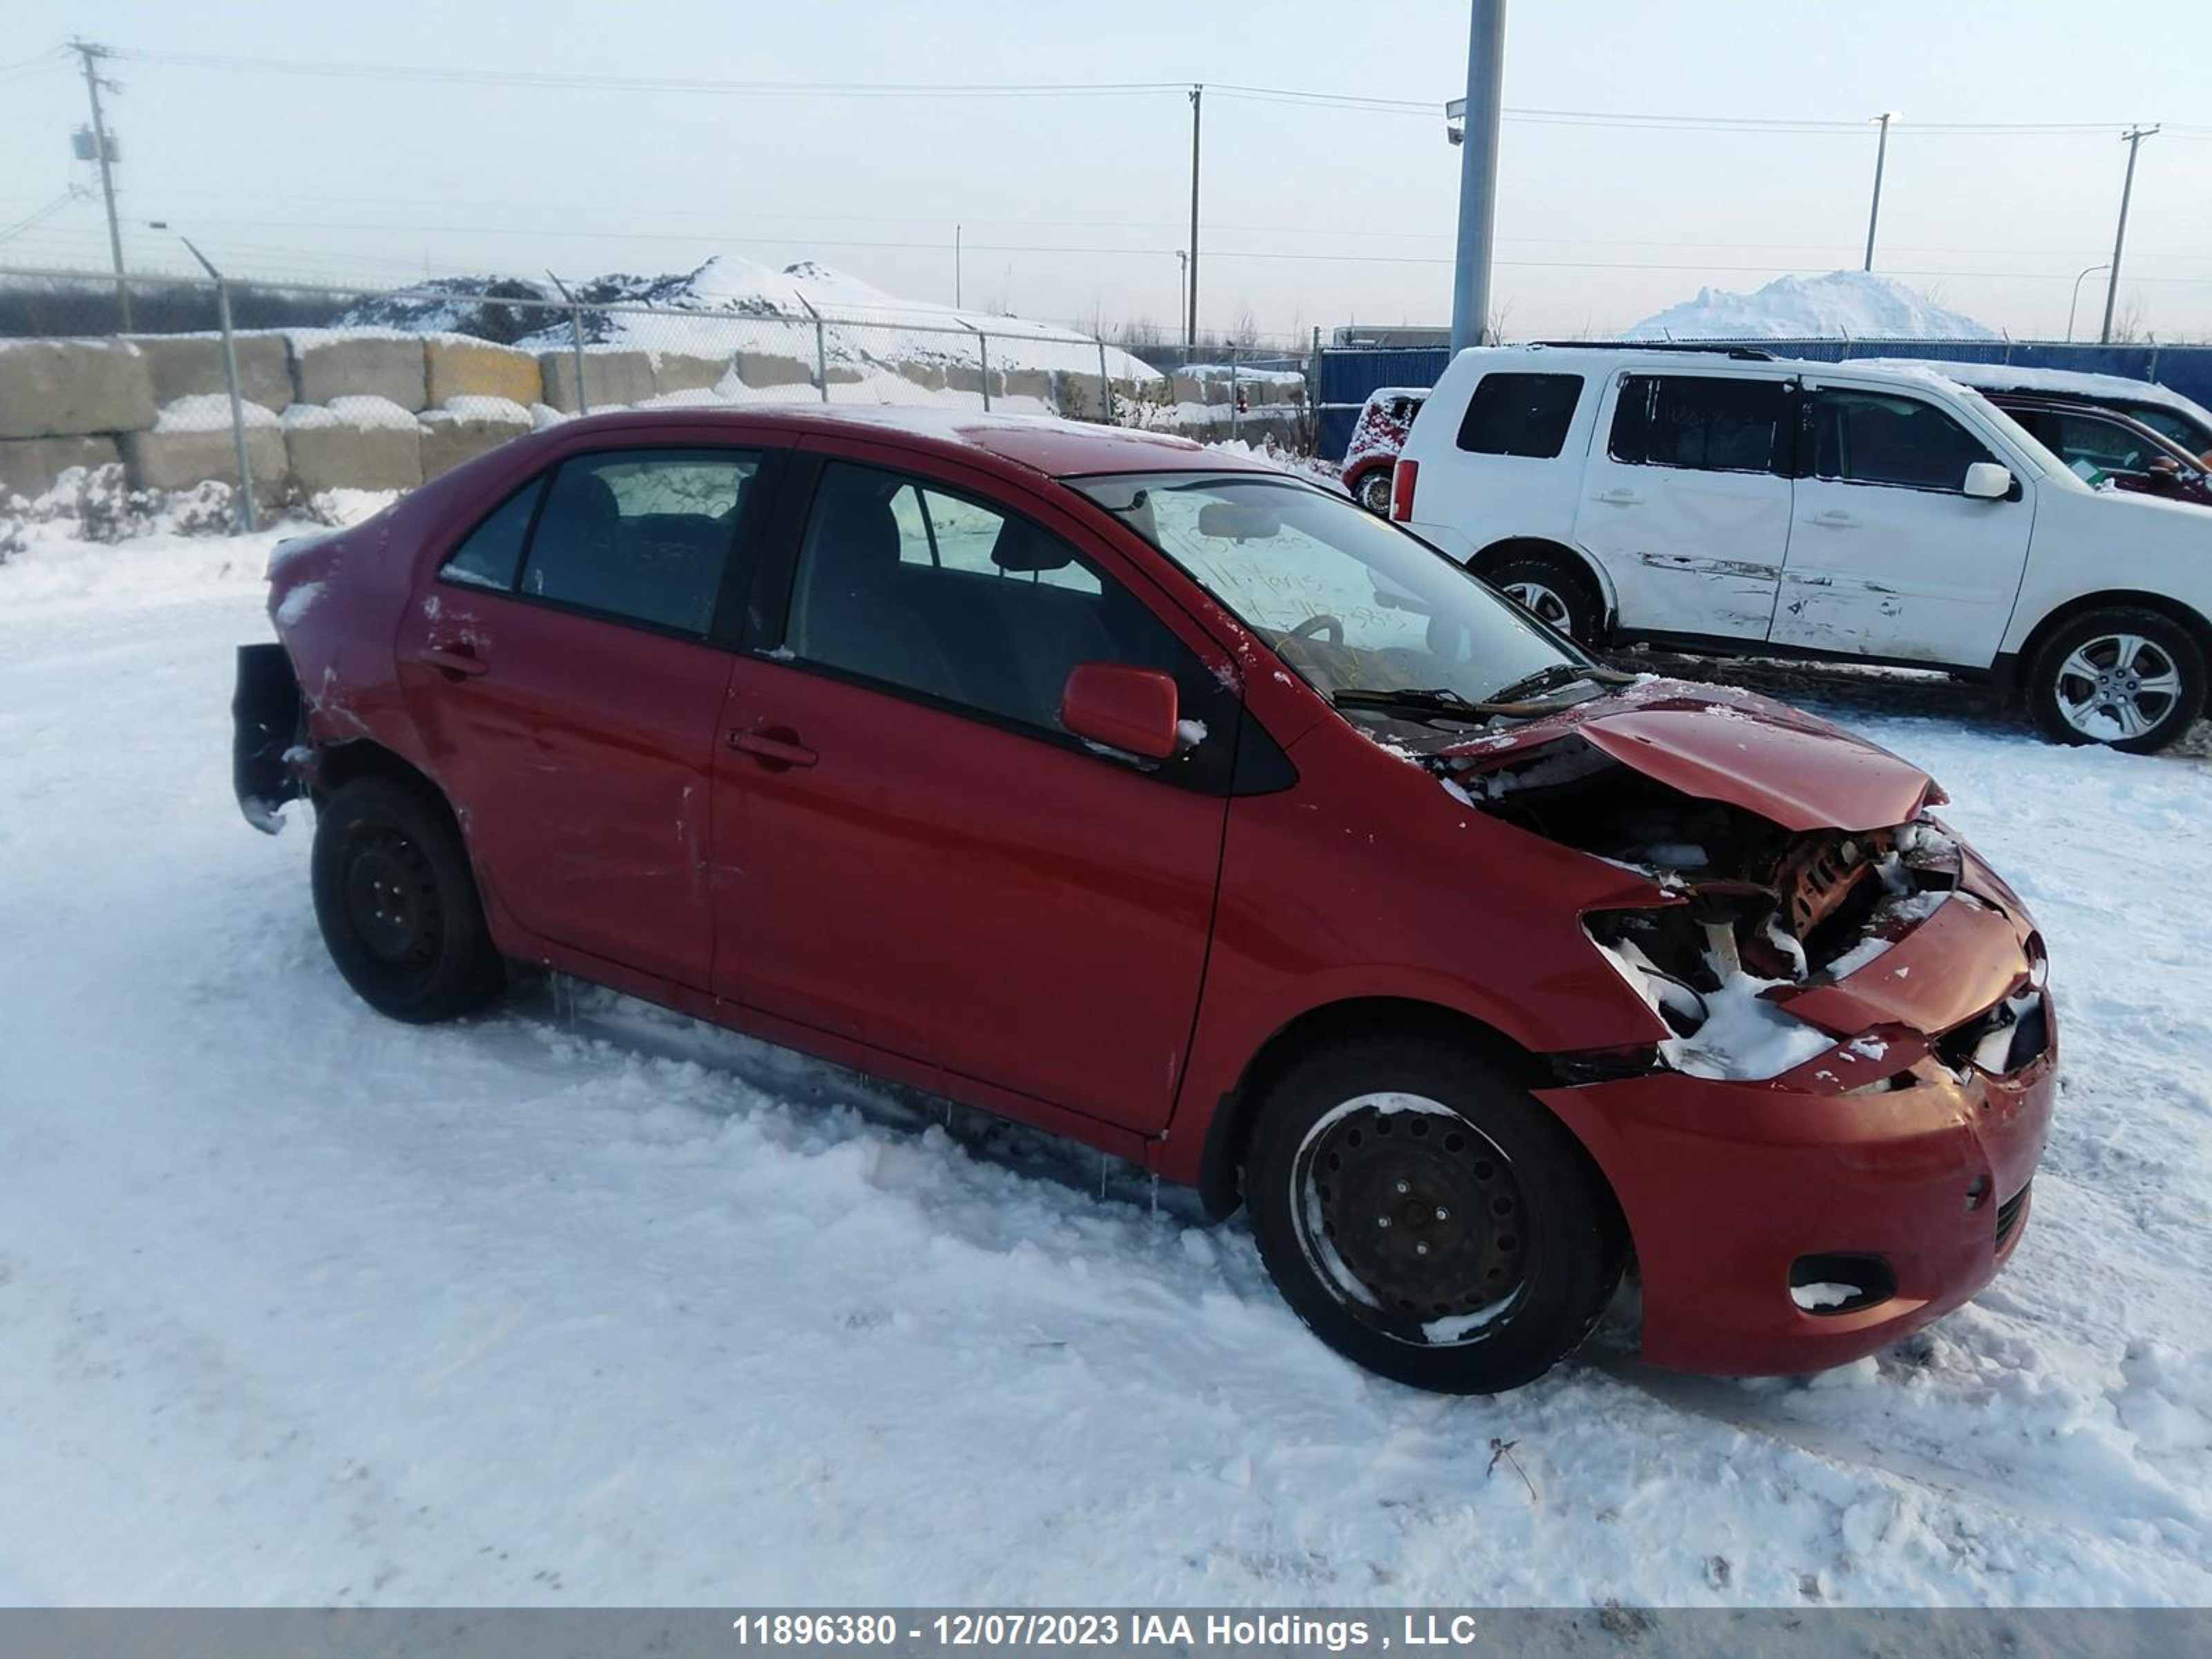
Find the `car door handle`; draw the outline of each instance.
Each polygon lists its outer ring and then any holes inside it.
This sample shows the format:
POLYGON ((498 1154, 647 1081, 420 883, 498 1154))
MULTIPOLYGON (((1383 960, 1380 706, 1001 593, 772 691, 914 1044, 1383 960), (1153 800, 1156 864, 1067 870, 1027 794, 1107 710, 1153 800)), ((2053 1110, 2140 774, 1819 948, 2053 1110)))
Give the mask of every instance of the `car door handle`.
POLYGON ((465 643, 439 643, 428 646, 419 653, 419 659, 453 679, 481 676, 488 671, 489 664, 465 643))
POLYGON ((1639 504, 1643 498, 1634 491, 1626 489, 1615 489, 1599 494, 1594 498, 1597 502, 1608 505, 1623 506, 1639 504))
POLYGON ((1827 509, 1811 514, 1809 522, 1826 527, 1852 527, 1859 522, 1851 514, 1841 509, 1827 509))
POLYGON ((814 766, 818 759, 817 752, 799 741, 797 732, 787 727, 768 727, 755 731, 731 730, 727 740, 732 748, 751 755, 763 766, 772 770, 814 766))

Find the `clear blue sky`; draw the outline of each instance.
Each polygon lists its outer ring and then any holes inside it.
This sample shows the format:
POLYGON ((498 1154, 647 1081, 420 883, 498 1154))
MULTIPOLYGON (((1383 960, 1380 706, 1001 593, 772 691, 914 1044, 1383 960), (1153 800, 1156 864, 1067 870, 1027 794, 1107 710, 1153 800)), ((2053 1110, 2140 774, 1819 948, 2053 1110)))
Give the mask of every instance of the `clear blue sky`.
MULTIPOLYGON (((1058 320, 1176 319, 1188 185, 1188 105, 1180 91, 1109 96, 924 100, 448 84, 116 62, 126 239, 134 260, 173 266, 182 251, 143 221, 167 219, 229 264, 263 273, 405 281, 429 270, 682 269, 722 248, 777 264, 813 256, 896 292, 951 300, 952 226, 964 226, 964 298, 1058 320)), ((2105 14, 2048 0, 1785 4, 1689 0, 1512 0, 1505 101, 1519 108, 1851 122, 1896 110, 1877 266, 2016 335, 2062 331, 2074 274, 2109 257, 2129 122, 2188 124, 2144 145, 2121 300, 2162 337, 2212 337, 2212 23, 2201 3, 2145 3, 2105 14), (2089 131, 1996 134, 1923 131, 1936 123, 2103 123, 2089 131)), ((721 3, 381 0, 374 8, 288 0, 8 0, 0 46, 0 229, 93 174, 67 154, 85 95, 69 64, 7 72, 72 33, 144 52, 644 77, 945 83, 1211 82, 1443 102, 1463 79, 1468 15, 1462 0, 1409 0, 1385 6, 1208 0, 721 3)), ((1734 288, 1859 264, 1875 134, 1565 125, 1517 119, 1504 134, 1497 295, 1515 335, 1619 327, 1710 284, 1734 288)), ((1267 331, 1447 317, 1458 161, 1437 115, 1310 106, 1209 94, 1206 113, 1202 318, 1227 327, 1246 309, 1267 331)), ((0 245, 0 261, 103 263, 106 243, 96 201, 85 200, 0 245)), ((2101 305, 2100 275, 2083 286, 2085 319, 2101 305)))

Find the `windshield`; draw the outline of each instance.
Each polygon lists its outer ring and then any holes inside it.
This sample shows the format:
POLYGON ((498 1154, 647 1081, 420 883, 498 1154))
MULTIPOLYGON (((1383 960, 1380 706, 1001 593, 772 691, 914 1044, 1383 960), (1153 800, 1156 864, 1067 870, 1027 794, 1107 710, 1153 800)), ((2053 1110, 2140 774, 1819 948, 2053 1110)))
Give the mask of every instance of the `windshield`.
POLYGON ((1573 679, 1589 661, 1449 558, 1339 496, 1285 477, 1155 473, 1070 480, 1070 484, 1127 522, 1206 589, 1325 697, 1402 690, 1440 692, 1444 699, 1478 704, 1537 678, 1573 679))

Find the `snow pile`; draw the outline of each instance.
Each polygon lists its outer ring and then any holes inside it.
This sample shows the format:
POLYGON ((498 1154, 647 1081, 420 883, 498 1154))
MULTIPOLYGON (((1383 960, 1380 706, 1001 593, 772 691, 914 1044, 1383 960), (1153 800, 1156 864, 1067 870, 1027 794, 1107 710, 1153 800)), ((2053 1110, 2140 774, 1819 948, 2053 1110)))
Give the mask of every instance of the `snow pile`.
MULTIPOLYGON (((572 283, 588 343, 678 351, 776 350, 812 360, 816 313, 824 318, 823 341, 832 365, 892 362, 966 368, 981 364, 976 334, 987 334, 992 369, 1098 373, 1097 345, 1060 327, 1026 319, 892 295, 859 277, 815 261, 801 261, 779 270, 734 252, 720 252, 685 273, 656 276, 612 274, 572 283), (695 318, 665 315, 667 311, 698 313, 695 318)), ((571 344, 568 313, 501 303, 523 297, 557 301, 552 284, 510 276, 479 276, 431 279, 407 295, 366 300, 343 314, 338 324, 426 333, 452 332, 544 350, 571 344)), ((1141 383, 1158 379, 1156 372, 1127 352, 1109 346, 1104 357, 1109 377, 1141 383)))
POLYGON ((1869 272, 1844 270, 1809 278, 1785 276, 1748 295, 1703 287, 1696 296, 1633 325, 1622 337, 1633 340, 1897 338, 1995 339, 1998 331, 1945 307, 1899 282, 1869 272))

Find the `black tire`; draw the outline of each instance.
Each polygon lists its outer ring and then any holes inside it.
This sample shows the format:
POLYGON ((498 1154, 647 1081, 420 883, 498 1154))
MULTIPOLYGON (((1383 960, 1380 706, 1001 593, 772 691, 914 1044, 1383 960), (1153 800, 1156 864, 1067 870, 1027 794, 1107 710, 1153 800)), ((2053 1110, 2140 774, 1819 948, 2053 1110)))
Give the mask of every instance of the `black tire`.
POLYGON ((2127 753, 2148 753, 2172 744, 2205 712, 2208 674, 2203 650, 2187 628, 2160 611, 2124 605, 2090 612, 2055 628, 2033 655, 2021 685, 2028 711, 2042 733, 2054 742, 2077 744, 2097 743, 2127 753), (2153 690, 2162 680, 2172 684, 2168 690, 2153 690))
POLYGON ((1393 469, 1377 466, 1361 479, 1354 494, 1358 504, 1369 512, 1387 519, 1390 515, 1393 489, 1393 469))
POLYGON ((331 957, 347 983, 370 1006, 395 1018, 420 1024, 451 1019, 478 1010, 497 994, 503 982, 503 965, 490 940, 465 849, 445 804, 418 787, 389 778, 368 777, 343 786, 319 810, 312 859, 312 884, 318 921, 331 957))
POLYGON ((1535 1380, 1575 1349, 1595 1326, 1620 1278, 1623 1250, 1617 1210, 1598 1173, 1567 1130, 1504 1071, 1471 1048, 1428 1036, 1377 1033, 1318 1047, 1276 1079, 1261 1101, 1244 1169, 1244 1195, 1261 1257, 1289 1305, 1325 1343, 1363 1367, 1413 1387, 1455 1395, 1502 1392, 1535 1380), (1396 1105, 1360 1105, 1371 1096, 1398 1097, 1396 1105), (1405 1097, 1430 1103, 1409 1110, 1405 1097))
POLYGON ((1512 599, 1556 629, 1586 645, 1598 643, 1604 617, 1601 595, 1586 572, 1567 555, 1525 550, 1493 555, 1477 562, 1476 572, 1486 583, 1512 599), (1528 602, 1536 593, 1543 597, 1536 603, 1528 602))

